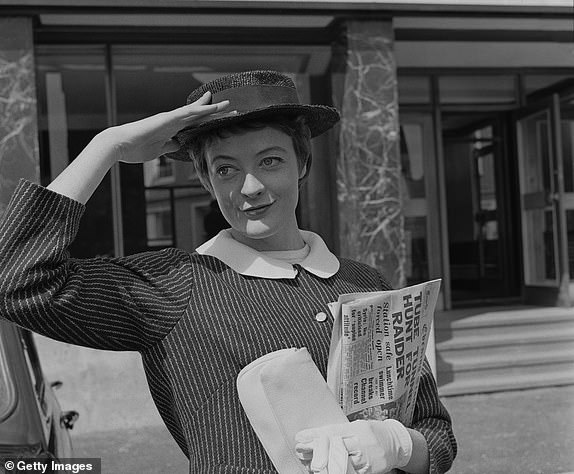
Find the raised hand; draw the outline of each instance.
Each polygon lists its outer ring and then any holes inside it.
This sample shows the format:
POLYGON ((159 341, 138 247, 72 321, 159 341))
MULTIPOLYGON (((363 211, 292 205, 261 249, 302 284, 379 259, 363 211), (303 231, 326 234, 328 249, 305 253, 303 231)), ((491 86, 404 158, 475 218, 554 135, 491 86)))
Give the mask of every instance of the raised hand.
POLYGON ((209 104, 211 96, 210 92, 206 92, 200 99, 190 104, 167 112, 163 112, 140 120, 109 128, 103 133, 114 147, 116 152, 115 160, 130 163, 139 163, 155 159, 163 154, 176 151, 179 147, 178 143, 172 138, 176 133, 204 116, 220 112, 228 107, 230 101, 225 101, 214 104, 209 104))
POLYGON ((194 103, 133 122, 109 128, 96 135, 75 160, 49 185, 48 189, 85 204, 106 174, 116 162, 139 163, 151 160, 169 152, 177 151, 178 145, 172 137, 180 130, 207 115, 225 110, 230 102, 225 101, 214 104, 209 104, 211 97, 209 91, 194 103))

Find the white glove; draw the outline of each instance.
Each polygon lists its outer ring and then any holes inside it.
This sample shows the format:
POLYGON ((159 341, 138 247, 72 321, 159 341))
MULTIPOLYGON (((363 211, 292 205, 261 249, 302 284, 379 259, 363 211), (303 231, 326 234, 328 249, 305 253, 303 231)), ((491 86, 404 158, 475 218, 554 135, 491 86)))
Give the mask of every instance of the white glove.
POLYGON ((296 451, 300 459, 304 462, 310 462, 310 471, 314 473, 329 474, 345 474, 347 470, 347 462, 342 460, 344 447, 353 467, 358 474, 380 474, 385 473, 395 468, 401 468, 407 465, 412 455, 412 441, 409 433, 402 423, 393 419, 387 419, 383 421, 365 420, 358 420, 350 423, 330 425, 300 431, 295 438, 297 442, 296 451))

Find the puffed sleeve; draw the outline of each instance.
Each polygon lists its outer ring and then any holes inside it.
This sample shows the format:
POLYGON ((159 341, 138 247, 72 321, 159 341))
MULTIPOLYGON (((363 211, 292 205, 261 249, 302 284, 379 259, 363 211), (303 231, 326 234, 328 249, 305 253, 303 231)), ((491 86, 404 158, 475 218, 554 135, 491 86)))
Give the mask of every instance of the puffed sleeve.
POLYGON ((450 468, 457 453, 457 445, 452 428, 451 417, 439 398, 435 380, 427 360, 425 359, 421 375, 413 418, 412 428, 418 431, 425 437, 430 452, 430 474, 446 473, 450 468))
POLYGON ((20 181, 0 224, 0 317, 53 339, 99 349, 118 350, 143 350, 158 342, 177 322, 185 310, 191 290, 191 273, 189 256, 181 250, 173 249, 157 252, 149 252, 123 258, 71 259, 67 248, 75 237, 84 208, 82 204, 27 181, 20 181))

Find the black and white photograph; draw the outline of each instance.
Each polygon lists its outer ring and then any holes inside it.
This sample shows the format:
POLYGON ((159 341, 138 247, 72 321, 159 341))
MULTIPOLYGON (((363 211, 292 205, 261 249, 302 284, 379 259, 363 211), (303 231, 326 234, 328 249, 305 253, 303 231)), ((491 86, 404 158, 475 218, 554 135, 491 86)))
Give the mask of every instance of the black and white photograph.
POLYGON ((0 474, 444 474, 574 474, 574 0, 0 0, 0 474))

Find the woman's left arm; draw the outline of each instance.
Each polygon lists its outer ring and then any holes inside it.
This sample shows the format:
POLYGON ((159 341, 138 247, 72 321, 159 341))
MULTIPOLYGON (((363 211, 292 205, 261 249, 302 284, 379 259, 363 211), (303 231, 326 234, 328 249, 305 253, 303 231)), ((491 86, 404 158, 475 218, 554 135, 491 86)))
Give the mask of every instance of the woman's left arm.
POLYGON ((429 472, 435 474, 447 472, 450 468, 457 454, 457 445, 452 428, 452 423, 450 415, 440 400, 435 380, 427 360, 425 359, 422 371, 413 418, 412 426, 409 431, 413 440, 413 455, 409 463, 403 468, 407 472, 417 473, 424 462, 425 453, 428 457, 428 469, 422 472, 429 472))

